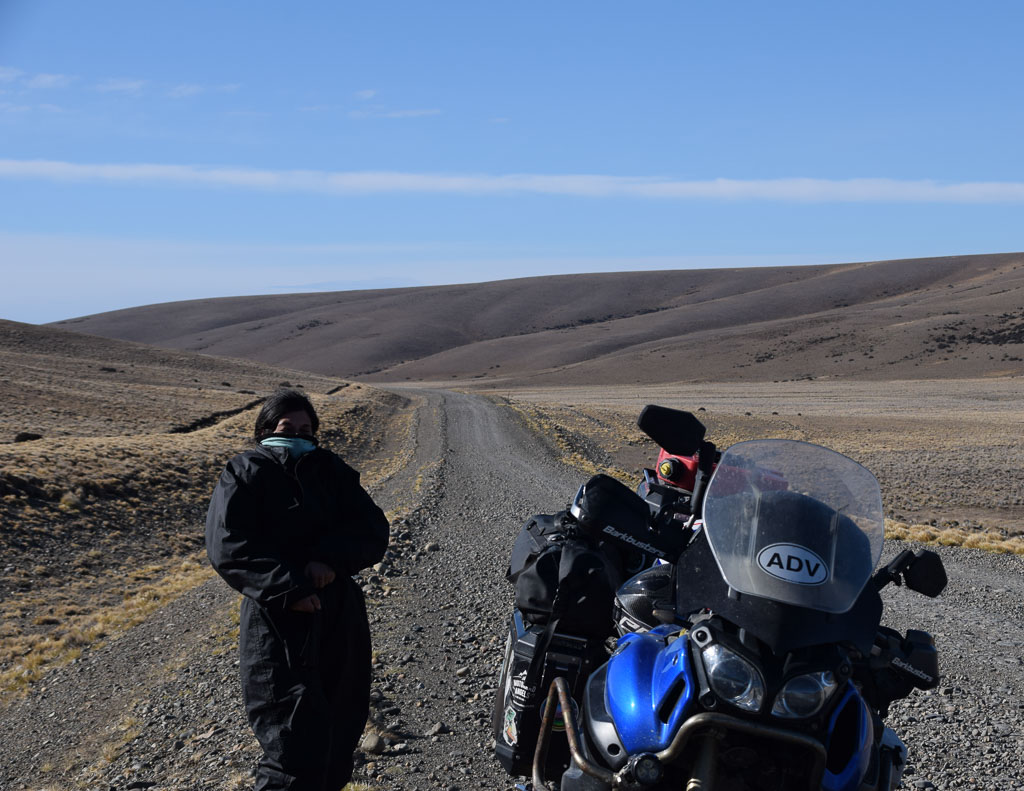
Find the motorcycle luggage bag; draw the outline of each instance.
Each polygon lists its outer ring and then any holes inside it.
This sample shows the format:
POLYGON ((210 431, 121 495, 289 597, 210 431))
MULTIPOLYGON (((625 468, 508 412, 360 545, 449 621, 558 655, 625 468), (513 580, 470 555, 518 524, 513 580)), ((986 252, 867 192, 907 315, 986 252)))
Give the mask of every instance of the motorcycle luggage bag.
MULTIPOLYGON (((545 702, 551 681, 558 676, 566 679, 575 705, 577 705, 587 678, 593 670, 608 659, 603 640, 556 633, 547 635, 545 627, 526 623, 519 611, 514 611, 510 621, 508 638, 492 712, 492 729, 495 740, 495 754, 508 775, 530 775, 545 702), (544 651, 542 661, 538 661, 537 651, 544 651)), ((546 775, 557 778, 569 764, 570 758, 563 717, 556 713, 553 737, 549 748, 546 775)))
POLYGON ((533 516, 522 528, 513 548, 511 562, 506 576, 515 586, 515 605, 527 624, 544 625, 557 621, 557 630, 562 633, 602 639, 610 634, 613 626, 612 607, 616 590, 622 578, 619 558, 606 551, 599 542, 579 530, 574 520, 563 512, 557 514, 533 516))
POLYGON ((511 552, 509 565, 506 574, 506 579, 514 584, 525 569, 534 564, 538 556, 554 542, 562 540, 568 528, 567 523, 571 519, 565 510, 554 514, 538 514, 531 517, 525 522, 516 538, 511 552))

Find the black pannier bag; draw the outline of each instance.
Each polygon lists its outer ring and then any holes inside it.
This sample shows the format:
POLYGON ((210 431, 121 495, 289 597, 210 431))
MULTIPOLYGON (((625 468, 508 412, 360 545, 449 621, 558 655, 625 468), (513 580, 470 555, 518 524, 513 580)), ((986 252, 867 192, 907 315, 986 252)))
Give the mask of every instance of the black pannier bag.
MULTIPOLYGON (((524 524, 514 544, 506 578, 515 585, 515 603, 492 715, 496 755, 509 775, 529 775, 548 688, 555 676, 567 679, 572 697, 578 701, 586 679, 593 670, 607 659, 605 641, 614 631, 613 608, 615 591, 623 578, 619 553, 615 547, 606 546, 580 527, 575 518, 565 511, 555 514, 534 516, 524 524)), ((557 735, 564 730, 564 722, 558 714, 548 756, 548 774, 560 774, 569 764, 568 740, 557 735)))
POLYGON ((515 607, 521 612, 525 623, 545 625, 556 619, 558 631, 579 636, 604 638, 612 632, 612 608, 615 592, 623 577, 620 553, 595 539, 580 527, 574 518, 564 511, 551 515, 536 515, 525 523, 514 544, 506 577, 515 587, 515 607))

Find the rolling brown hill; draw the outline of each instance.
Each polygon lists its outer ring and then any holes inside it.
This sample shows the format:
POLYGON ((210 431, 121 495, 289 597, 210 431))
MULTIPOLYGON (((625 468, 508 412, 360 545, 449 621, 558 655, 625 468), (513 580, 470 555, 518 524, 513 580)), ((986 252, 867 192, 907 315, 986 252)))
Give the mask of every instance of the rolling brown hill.
POLYGON ((187 352, 169 351, 140 344, 86 335, 57 328, 0 320, 0 398, 5 407, 0 413, 0 443, 8 442, 20 431, 48 436, 122 436, 179 431, 213 415, 238 411, 283 382, 307 386, 320 393, 343 384, 336 379, 240 360, 228 360, 187 352))
POLYGON ((498 386, 546 384, 616 384, 684 381, 786 380, 811 378, 922 379, 1018 375, 1024 372, 1024 253, 802 267, 669 271, 557 276, 452 286, 212 299, 152 305, 62 321, 57 325, 75 331, 222 356, 242 358, 335 376, 360 377, 372 381, 453 381, 498 386))

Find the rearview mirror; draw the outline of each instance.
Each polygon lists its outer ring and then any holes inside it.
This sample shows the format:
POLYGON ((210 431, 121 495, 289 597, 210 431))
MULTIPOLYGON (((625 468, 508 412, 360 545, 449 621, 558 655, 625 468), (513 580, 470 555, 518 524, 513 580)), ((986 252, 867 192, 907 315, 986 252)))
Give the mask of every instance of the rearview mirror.
POLYGON ((669 454, 680 456, 692 456, 696 454, 707 429, 692 413, 656 405, 646 405, 636 421, 639 428, 669 454))
POLYGON ((930 550, 918 550, 912 562, 903 573, 903 578, 908 588, 931 598, 938 596, 946 586, 948 579, 941 559, 938 554, 930 550))

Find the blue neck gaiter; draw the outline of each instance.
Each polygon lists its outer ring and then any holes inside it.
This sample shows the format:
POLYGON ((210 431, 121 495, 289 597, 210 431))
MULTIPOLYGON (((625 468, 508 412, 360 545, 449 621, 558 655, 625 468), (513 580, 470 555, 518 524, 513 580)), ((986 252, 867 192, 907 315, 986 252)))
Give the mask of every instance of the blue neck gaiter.
POLYGON ((279 436, 271 435, 261 440, 260 445, 267 447, 280 447, 286 449, 291 459, 295 460, 315 449, 317 446, 315 442, 309 439, 293 436, 279 436))

